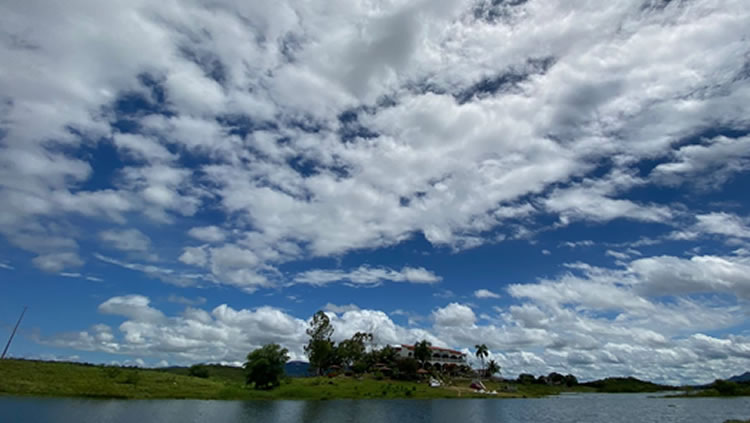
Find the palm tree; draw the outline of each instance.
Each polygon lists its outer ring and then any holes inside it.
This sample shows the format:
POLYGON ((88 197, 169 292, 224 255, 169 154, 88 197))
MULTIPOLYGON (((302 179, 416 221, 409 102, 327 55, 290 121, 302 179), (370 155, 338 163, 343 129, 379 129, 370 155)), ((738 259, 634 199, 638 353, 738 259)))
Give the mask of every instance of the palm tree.
POLYGON ((486 374, 489 378, 490 377, 495 374, 500 372, 501 368, 499 364, 494 360, 490 360, 487 365, 486 374))
MULTIPOLYGON (((477 358, 479 358, 482 364, 482 374, 484 371, 484 360, 489 354, 488 347, 484 344, 478 344, 476 345, 475 346, 476 350, 475 354, 477 358)), ((481 379, 481 375, 480 373, 480 377, 481 379)))

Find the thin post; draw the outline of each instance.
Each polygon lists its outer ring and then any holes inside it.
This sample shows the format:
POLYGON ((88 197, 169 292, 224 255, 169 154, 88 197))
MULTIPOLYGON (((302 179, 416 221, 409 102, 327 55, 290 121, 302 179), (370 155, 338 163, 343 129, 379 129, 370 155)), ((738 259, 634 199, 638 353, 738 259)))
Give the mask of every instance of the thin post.
POLYGON ((5 358, 6 354, 13 339, 19 326, 22 319, 27 309, 27 307, 25 306, 13 330, 0 358, 0 360, 5 358))

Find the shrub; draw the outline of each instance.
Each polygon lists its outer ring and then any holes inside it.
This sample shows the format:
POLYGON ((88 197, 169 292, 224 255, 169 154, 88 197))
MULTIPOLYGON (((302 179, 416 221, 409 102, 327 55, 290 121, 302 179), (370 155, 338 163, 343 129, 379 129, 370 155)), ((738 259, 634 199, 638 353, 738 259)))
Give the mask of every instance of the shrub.
POLYGON ((208 378, 209 376, 209 368, 206 366, 201 364, 197 364, 192 366, 189 368, 189 375, 195 377, 204 378, 208 378))

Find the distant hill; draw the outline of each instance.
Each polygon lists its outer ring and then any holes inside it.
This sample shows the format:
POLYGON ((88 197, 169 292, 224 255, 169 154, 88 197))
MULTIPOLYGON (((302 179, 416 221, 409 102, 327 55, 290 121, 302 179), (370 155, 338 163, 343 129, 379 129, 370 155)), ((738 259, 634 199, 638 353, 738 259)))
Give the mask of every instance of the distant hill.
POLYGON ((309 363, 300 361, 291 361, 285 364, 285 370, 286 374, 290 377, 305 377, 309 376, 309 363))
POLYGON ((598 392, 617 393, 655 392, 669 390, 673 390, 676 388, 669 386, 656 384, 648 381, 643 381, 633 377, 624 378, 620 377, 613 377, 580 384, 581 385, 595 388, 598 392))
POLYGON ((750 382, 750 372, 745 372, 744 374, 731 377, 727 380, 734 382, 750 382))

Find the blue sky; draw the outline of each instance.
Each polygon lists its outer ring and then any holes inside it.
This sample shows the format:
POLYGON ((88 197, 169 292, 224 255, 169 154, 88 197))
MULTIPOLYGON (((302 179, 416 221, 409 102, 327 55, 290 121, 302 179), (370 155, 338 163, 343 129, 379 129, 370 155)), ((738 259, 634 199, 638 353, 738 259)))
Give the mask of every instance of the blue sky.
POLYGON ((52 5, 32 1, 0 5, 0 199, 0 334, 8 334, 24 304, 29 308, 11 356, 157 365, 205 362, 237 363, 254 347, 277 341, 302 360, 306 320, 320 308, 330 313, 339 340, 361 330, 373 332, 379 345, 429 340, 437 345, 470 350, 475 343, 486 343, 505 374, 563 372, 586 378, 632 375, 664 382, 706 382, 750 369, 750 205, 746 189, 750 180, 750 46, 750 13, 741 1, 611 1, 605 5, 579 1, 278 1, 272 5, 233 1, 113 2, 105 7, 90 0, 52 5))

